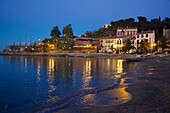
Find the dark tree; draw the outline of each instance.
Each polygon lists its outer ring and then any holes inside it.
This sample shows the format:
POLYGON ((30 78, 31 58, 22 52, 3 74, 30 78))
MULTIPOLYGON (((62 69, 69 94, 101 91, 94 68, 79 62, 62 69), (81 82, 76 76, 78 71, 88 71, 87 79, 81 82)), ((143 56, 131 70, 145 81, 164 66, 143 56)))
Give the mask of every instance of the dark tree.
POLYGON ((139 16, 138 18, 138 22, 141 23, 146 23, 147 22, 147 18, 145 17, 139 16))
POLYGON ((53 37, 51 38, 60 37, 61 33, 59 30, 58 26, 55 26, 52 30, 50 35, 53 37))
POLYGON ((168 39, 165 37, 163 36, 159 38, 157 42, 157 47, 160 48, 164 49, 168 47, 168 39))
POLYGON ((140 43, 138 50, 141 52, 142 52, 146 53, 150 47, 150 46, 147 40, 145 39, 146 40, 142 40, 140 43))
POLYGON ((164 21, 166 22, 170 22, 170 18, 166 17, 164 21))
POLYGON ((128 51, 133 48, 132 44, 130 39, 128 39, 125 43, 123 47, 123 51, 125 52, 128 51))
POLYGON ((71 24, 69 24, 63 28, 63 34, 65 38, 74 38, 74 36, 71 24))

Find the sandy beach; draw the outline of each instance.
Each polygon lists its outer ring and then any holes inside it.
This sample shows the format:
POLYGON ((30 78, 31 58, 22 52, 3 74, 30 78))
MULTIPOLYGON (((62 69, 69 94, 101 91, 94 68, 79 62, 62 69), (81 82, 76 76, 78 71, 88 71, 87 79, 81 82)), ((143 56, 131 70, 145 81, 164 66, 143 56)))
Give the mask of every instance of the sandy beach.
POLYGON ((143 66, 139 67, 141 71, 136 73, 137 74, 132 73, 130 73, 134 75, 126 75, 134 79, 127 79, 126 82, 131 82, 126 90, 130 93, 132 94, 132 100, 124 104, 115 106, 100 107, 83 109, 82 110, 83 113, 131 113, 170 113, 170 78, 169 80, 170 74, 170 68, 169 64, 170 62, 170 58, 157 58, 155 59, 147 60, 142 63, 143 66))

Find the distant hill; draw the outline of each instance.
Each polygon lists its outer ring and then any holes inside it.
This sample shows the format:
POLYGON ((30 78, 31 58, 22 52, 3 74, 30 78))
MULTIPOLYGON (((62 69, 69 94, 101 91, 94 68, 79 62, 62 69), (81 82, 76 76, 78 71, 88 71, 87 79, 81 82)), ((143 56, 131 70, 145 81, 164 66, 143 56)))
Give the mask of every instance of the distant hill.
POLYGON ((155 30, 156 36, 156 40, 157 40, 162 36, 163 32, 163 28, 170 29, 170 18, 168 17, 167 17, 163 20, 161 22, 161 18, 160 17, 158 18, 151 19, 149 22, 146 17, 139 16, 138 19, 138 20, 136 23, 134 18, 123 19, 116 21, 111 21, 110 24, 112 25, 107 28, 100 28, 99 30, 95 31, 88 31, 84 34, 81 36, 86 37, 93 37, 95 38, 109 36, 115 36, 116 34, 116 29, 119 27, 136 27, 138 28, 138 32, 150 30, 155 30))

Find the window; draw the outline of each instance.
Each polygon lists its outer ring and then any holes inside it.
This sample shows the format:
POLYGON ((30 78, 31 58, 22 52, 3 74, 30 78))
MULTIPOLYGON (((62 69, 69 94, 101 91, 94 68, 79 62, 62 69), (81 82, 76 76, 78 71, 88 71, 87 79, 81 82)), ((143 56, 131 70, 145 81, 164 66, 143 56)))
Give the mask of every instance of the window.
POLYGON ((143 35, 141 35, 141 38, 143 38, 143 35))
POLYGON ((106 40, 106 43, 113 43, 113 40, 106 40))
POLYGON ((124 36, 124 31, 122 29, 121 34, 121 36, 124 36))
POLYGON ((137 40, 137 44, 139 44, 139 40, 137 40))
POLYGON ((148 34, 146 34, 146 37, 148 37, 148 34))
POLYGON ((137 38, 139 38, 139 35, 137 35, 137 38))
POLYGON ((132 44, 134 44, 134 41, 132 41, 132 44))
POLYGON ((117 44, 119 44, 119 40, 117 40, 117 44))
POLYGON ((121 45, 121 41, 120 39, 120 43, 121 45))
POLYGON ((147 42, 149 43, 147 38, 146 41, 147 42))

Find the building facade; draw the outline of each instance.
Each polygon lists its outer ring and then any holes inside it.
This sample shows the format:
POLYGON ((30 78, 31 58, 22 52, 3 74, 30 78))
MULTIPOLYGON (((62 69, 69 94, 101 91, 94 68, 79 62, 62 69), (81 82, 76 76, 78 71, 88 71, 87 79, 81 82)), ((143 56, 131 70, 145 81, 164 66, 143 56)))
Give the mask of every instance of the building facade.
POLYGON ((73 51, 75 52, 90 53, 96 53, 97 52, 97 48, 99 45, 99 40, 98 40, 94 38, 90 38, 78 37, 80 38, 76 38, 74 42, 73 51))
POLYGON ((137 49, 137 47, 141 42, 145 40, 150 44, 154 44, 155 42, 155 31, 151 30, 150 31, 146 31, 135 34, 137 35, 132 36, 133 38, 134 45, 137 49))
POLYGON ((116 32, 116 36, 128 36, 131 35, 129 36, 136 35, 138 33, 138 29, 135 27, 124 27, 120 28, 121 27, 117 28, 116 32))
POLYGON ((163 36, 164 36, 169 39, 170 39, 170 29, 163 29, 163 36))
POLYGON ((99 52, 112 52, 110 51, 114 52, 119 50, 120 51, 121 51, 124 43, 126 41, 131 37, 127 36, 123 36, 117 37, 118 36, 114 37, 105 37, 99 38, 100 42, 100 48, 99 52))
POLYGON ((128 39, 130 39, 134 47, 137 49, 139 44, 143 41, 146 40, 150 45, 154 45, 155 43, 155 32, 153 30, 147 31, 142 32, 138 33, 138 29, 135 27, 127 27, 125 28, 117 28, 116 32, 116 36, 114 37, 105 37, 99 38, 100 40, 100 48, 99 52, 119 51, 121 51, 124 43, 127 42, 128 39))
POLYGON ((104 24, 104 28, 107 28, 111 26, 111 24, 104 24))

